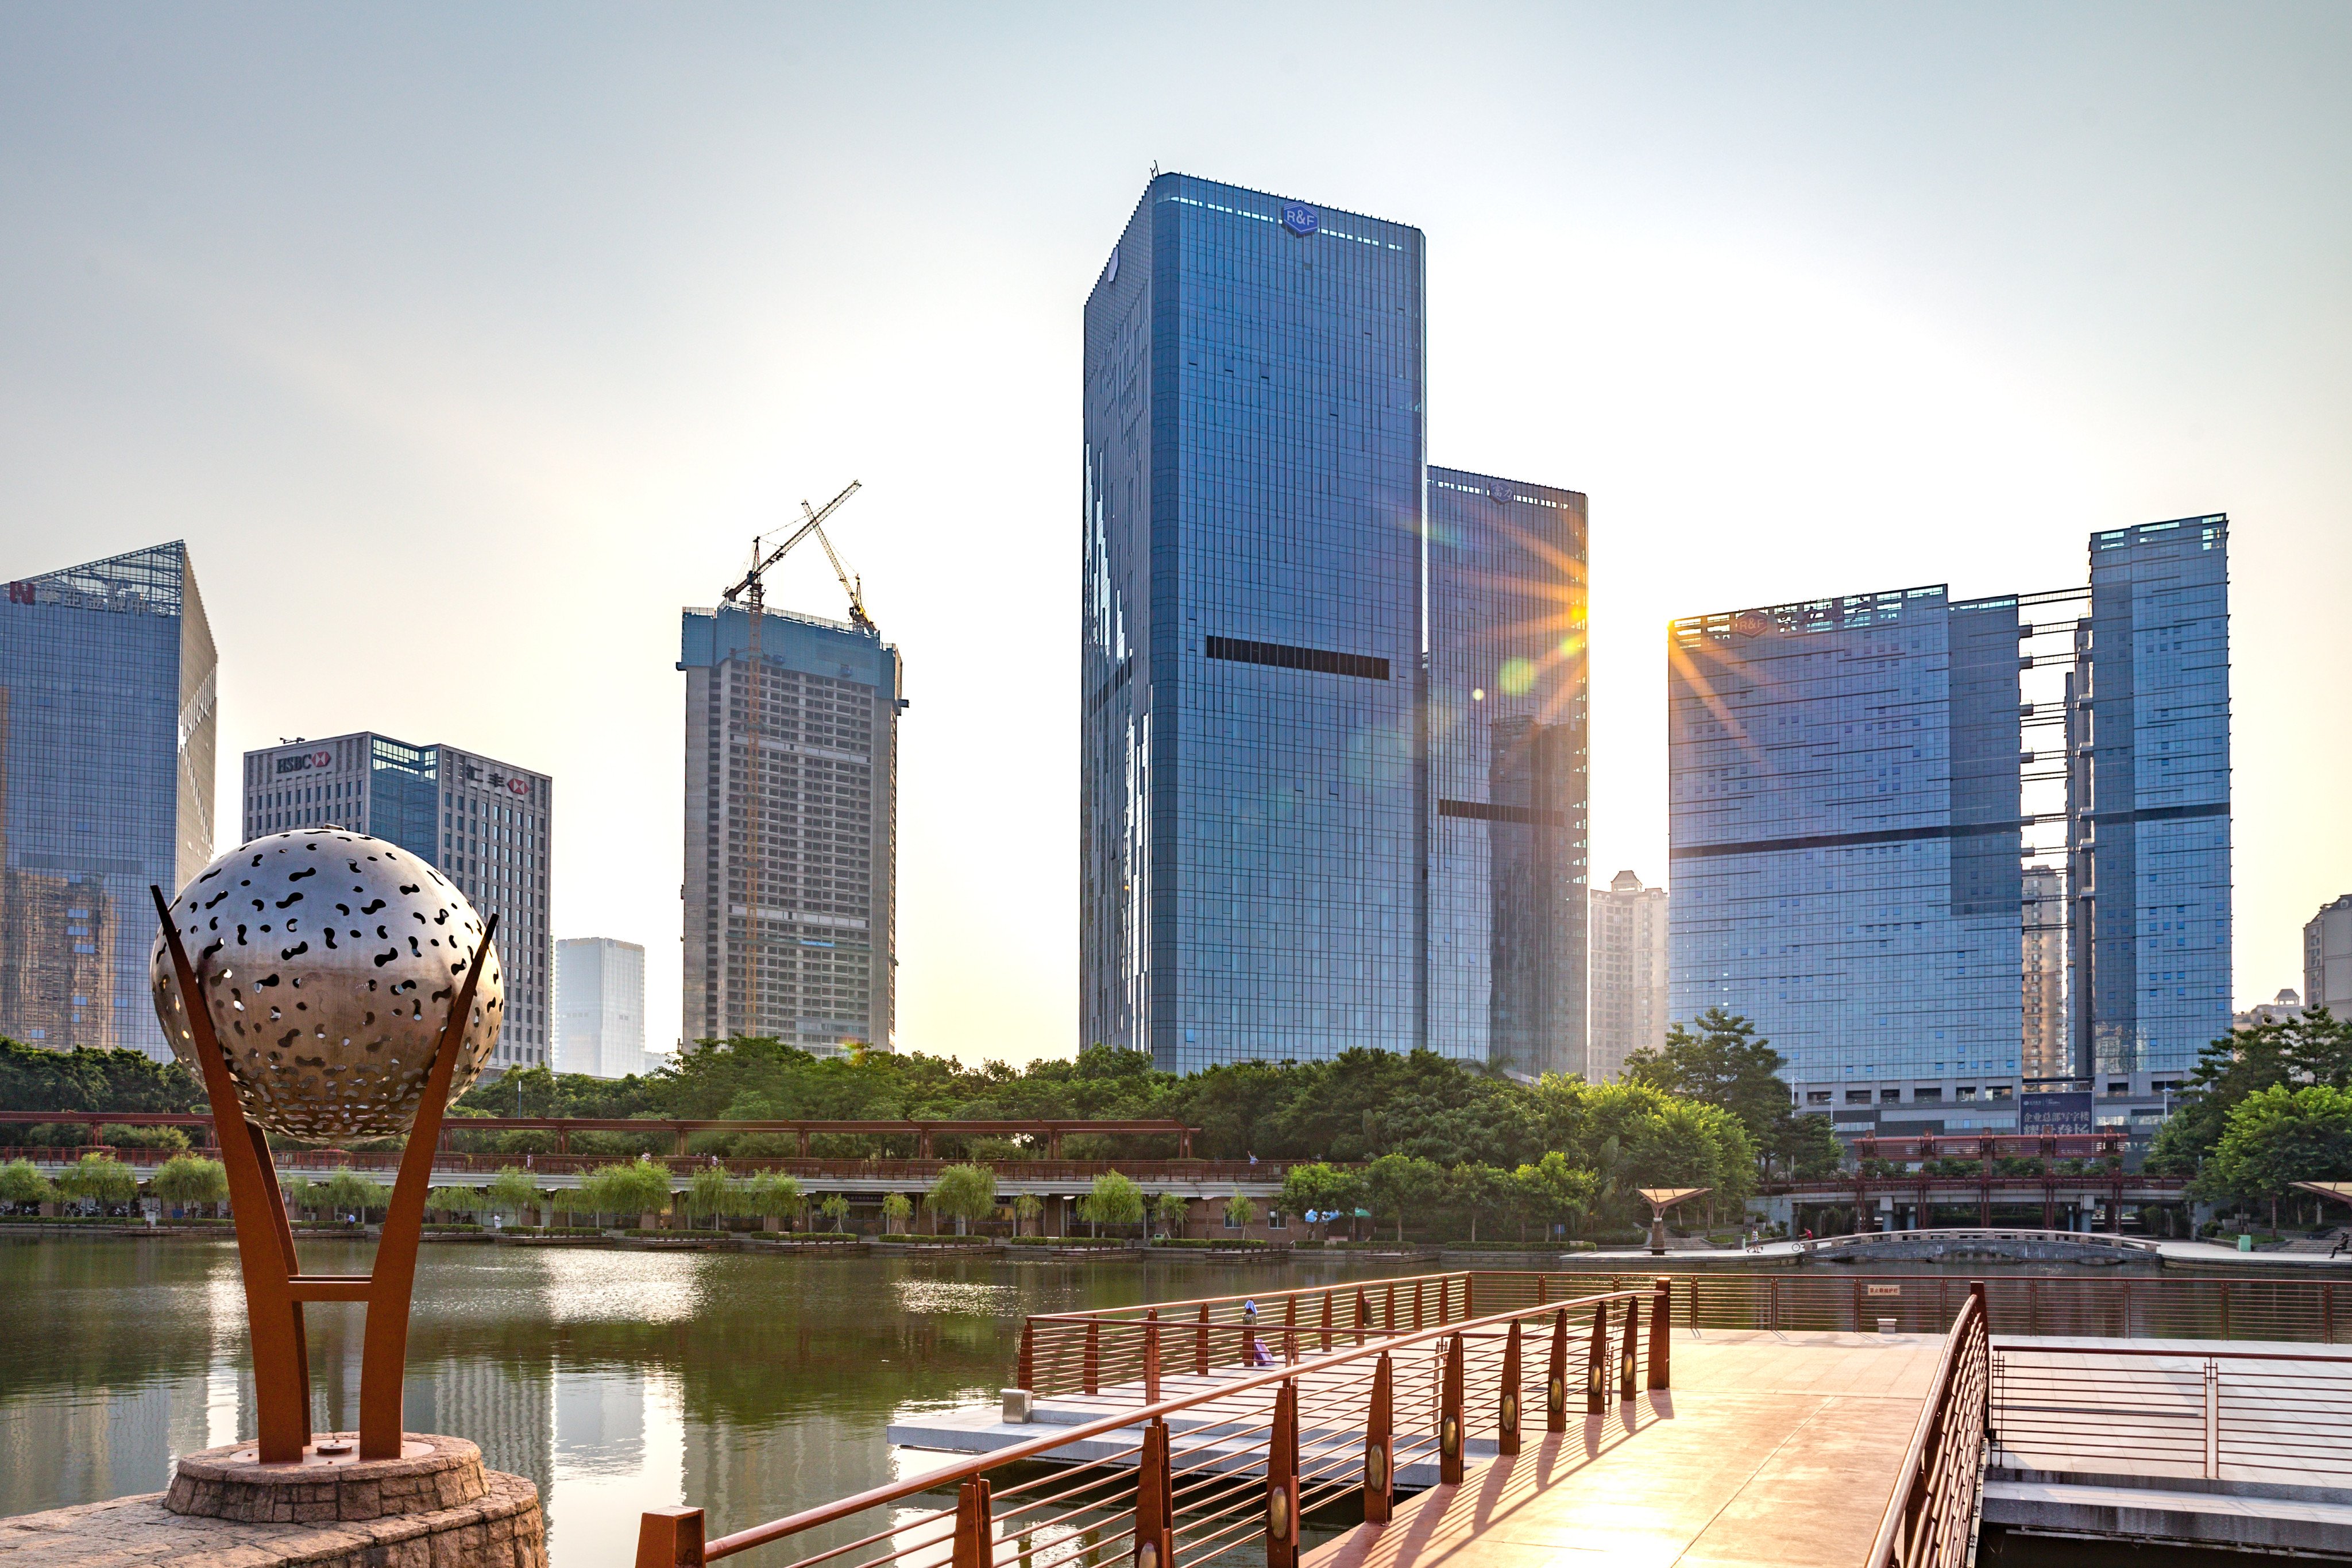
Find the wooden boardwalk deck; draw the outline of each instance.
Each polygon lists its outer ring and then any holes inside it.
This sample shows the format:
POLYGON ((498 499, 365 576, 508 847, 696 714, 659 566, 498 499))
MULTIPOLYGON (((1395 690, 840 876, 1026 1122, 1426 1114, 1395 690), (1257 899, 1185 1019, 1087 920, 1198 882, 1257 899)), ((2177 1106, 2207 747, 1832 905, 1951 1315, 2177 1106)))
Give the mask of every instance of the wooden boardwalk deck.
POLYGON ((1402 1504, 1386 1525, 1364 1524, 1307 1555, 1301 1568, 1546 1568, 1558 1563, 1863 1565, 1936 1369, 1941 1338, 1711 1331, 1674 1340, 1674 1390, 1645 1394, 1596 1415, 1572 1415, 1566 1434, 1531 1434, 1520 1455, 1479 1463, 1458 1486, 1437 1486, 1402 1504))

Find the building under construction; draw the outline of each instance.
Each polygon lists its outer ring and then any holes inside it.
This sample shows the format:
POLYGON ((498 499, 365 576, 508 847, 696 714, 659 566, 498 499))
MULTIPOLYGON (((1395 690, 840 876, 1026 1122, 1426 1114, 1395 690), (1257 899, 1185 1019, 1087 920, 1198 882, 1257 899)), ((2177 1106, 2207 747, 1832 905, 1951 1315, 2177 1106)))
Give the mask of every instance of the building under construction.
POLYGON ((717 608, 684 610, 679 669, 686 674, 683 1047, 735 1037, 766 1037, 825 1055, 862 1045, 889 1049, 894 1028, 897 721, 905 705, 899 652, 879 636, 845 572, 852 619, 848 623, 765 608, 760 574, 846 496, 846 492, 764 557, 755 546, 752 569, 717 608))

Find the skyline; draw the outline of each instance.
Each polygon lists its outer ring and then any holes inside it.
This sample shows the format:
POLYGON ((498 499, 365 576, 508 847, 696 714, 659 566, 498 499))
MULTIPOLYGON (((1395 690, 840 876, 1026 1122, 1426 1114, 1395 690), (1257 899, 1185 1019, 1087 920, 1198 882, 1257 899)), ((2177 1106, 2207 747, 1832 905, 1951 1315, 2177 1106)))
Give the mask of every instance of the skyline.
MULTIPOLYGON (((677 1015, 680 689, 669 617, 734 579, 747 537, 856 478, 867 489, 830 530, 909 668, 900 873, 901 1048, 1021 1060, 1076 1043, 1076 661, 1068 658, 1080 307, 1150 163, 1415 225, 1430 238, 1430 451, 1465 468, 1553 477, 1591 496, 1594 873, 1666 880, 1662 628, 1706 609, 1948 581, 1957 598, 2077 579, 2084 533, 2226 510, 2238 564, 2235 1003, 2300 983, 2302 923, 2352 885, 2352 826, 2329 806, 2352 746, 2326 719, 2352 659, 2326 629, 2351 585, 2345 271, 2352 112, 2330 93, 2352 26, 2315 6, 2245 18, 2216 10, 1644 15, 1488 12, 1377 48, 1318 11, 1171 36, 1166 81, 1103 70, 1157 33, 1117 20, 1073 43, 1053 11, 914 29, 817 13, 709 12, 691 32, 614 14, 337 17, 262 8, 237 22, 17 10, 0 22, 0 132, 30 154, 1 174, 0 328, 0 574, 17 578, 185 536, 221 649, 220 806, 234 816, 234 758, 292 734, 430 733, 552 775, 567 792, 552 879, 553 933, 643 942, 656 1041, 677 1015), (473 685, 425 678, 457 655, 473 685), (1021 764, 972 768, 1013 739, 1021 764), (352 635, 373 604, 383 644, 352 635)), ((777 606, 837 617, 839 592, 818 558, 777 574, 777 606)))

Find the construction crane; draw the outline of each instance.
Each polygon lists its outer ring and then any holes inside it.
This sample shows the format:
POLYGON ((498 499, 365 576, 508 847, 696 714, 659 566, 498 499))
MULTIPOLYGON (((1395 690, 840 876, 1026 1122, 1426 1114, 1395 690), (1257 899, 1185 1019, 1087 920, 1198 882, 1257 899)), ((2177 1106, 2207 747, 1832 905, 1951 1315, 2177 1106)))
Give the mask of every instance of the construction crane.
POLYGON ((822 522, 839 510, 861 486, 855 479, 820 510, 802 501, 802 516, 788 538, 770 550, 765 542, 782 531, 782 527, 753 538, 747 574, 721 595, 725 603, 741 605, 749 616, 747 716, 743 728, 745 816, 744 847, 744 913, 740 940, 734 942, 740 982, 738 1035, 750 1036, 758 1032, 760 997, 763 988, 761 925, 764 889, 764 858, 761 827, 769 796, 764 740, 766 732, 761 631, 764 616, 764 574, 811 532, 816 534, 850 598, 852 620, 863 630, 873 630, 859 595, 822 529, 822 522))

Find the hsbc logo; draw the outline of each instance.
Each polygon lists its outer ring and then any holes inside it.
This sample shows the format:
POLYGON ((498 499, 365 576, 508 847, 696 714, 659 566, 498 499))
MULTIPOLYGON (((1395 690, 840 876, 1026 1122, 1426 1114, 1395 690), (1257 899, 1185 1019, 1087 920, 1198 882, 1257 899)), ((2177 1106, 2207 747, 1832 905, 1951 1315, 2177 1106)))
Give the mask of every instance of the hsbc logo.
POLYGON ((308 752, 281 754, 275 759, 275 773, 283 775, 308 771, 323 770, 333 766, 334 757, 331 751, 319 750, 308 752))

